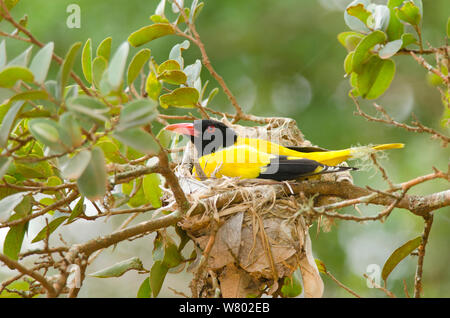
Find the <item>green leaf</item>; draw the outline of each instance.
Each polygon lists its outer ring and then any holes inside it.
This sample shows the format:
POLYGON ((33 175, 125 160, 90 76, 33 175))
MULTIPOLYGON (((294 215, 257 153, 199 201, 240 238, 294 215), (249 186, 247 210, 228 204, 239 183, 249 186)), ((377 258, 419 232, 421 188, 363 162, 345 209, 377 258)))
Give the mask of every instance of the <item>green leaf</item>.
POLYGON ((123 193, 129 197, 128 204, 131 207, 139 207, 143 205, 148 203, 148 202, 144 194, 142 183, 142 179, 138 179, 122 185, 122 189, 123 193))
POLYGON ((10 88, 14 86, 17 81, 21 80, 25 82, 33 82, 34 78, 34 76, 32 72, 28 69, 20 66, 8 66, 0 71, 0 87, 10 88))
POLYGON ((8 215, 7 219, 11 213, 16 207, 18 205, 22 202, 26 193, 19 192, 5 197, 1 200, 0 201, 0 215, 2 214, 6 214, 8 215))
POLYGON ((28 126, 31 133, 38 141, 49 147, 55 151, 60 152, 65 150, 60 139, 59 129, 60 129, 59 125, 51 119, 43 118, 37 118, 29 121, 28 126))
POLYGON ((155 23, 169 23, 169 20, 166 18, 162 16, 155 14, 151 16, 150 19, 152 21, 155 23))
POLYGON ((367 8, 369 4, 369 0, 355 0, 348 5, 344 13, 344 20, 348 27, 354 31, 363 32, 365 33, 370 31, 363 21, 355 17, 350 15, 347 10, 354 6, 358 6, 356 5, 361 4, 366 8, 367 8))
POLYGON ((17 94, 12 97, 9 101, 12 102, 22 100, 47 100, 49 96, 48 95, 46 91, 40 90, 28 90, 30 91, 25 91, 17 94))
POLYGON ((59 76, 60 92, 60 96, 63 96, 64 91, 66 86, 73 67, 76 57, 77 53, 80 48, 82 44, 81 42, 77 42, 73 44, 69 50, 66 55, 63 63, 60 70, 59 76))
POLYGON ((352 71, 352 61, 354 53, 354 51, 352 51, 348 53, 344 61, 344 69, 346 73, 346 74, 350 74, 352 71))
POLYGON ((6 65, 11 66, 16 66, 27 67, 29 60, 31 56, 32 51, 32 47, 30 46, 24 51, 12 60, 6 65))
POLYGON ((101 148, 103 151, 107 160, 114 163, 125 164, 126 160, 121 155, 120 151, 117 145, 110 141, 102 141, 98 143, 97 142, 97 146, 101 148))
POLYGON ((110 37, 107 38, 105 38, 99 45, 96 51, 96 56, 99 57, 103 57, 107 63, 109 61, 111 49, 112 38, 110 37))
POLYGON ((168 94, 161 95, 159 99, 160 103, 162 107, 167 108, 168 106, 172 106, 186 108, 193 108, 198 101, 199 97, 199 93, 197 89, 189 87, 182 87, 176 89, 168 94))
POLYGON ((180 64, 177 61, 173 60, 168 60, 159 65, 157 72, 158 72, 158 74, 164 73, 162 72, 166 71, 181 70, 180 64))
MULTIPOLYGON (((21 298, 23 297, 18 294, 11 291, 13 290, 24 291, 29 291, 30 289, 30 283, 26 281, 21 280, 17 280, 6 286, 11 292, 7 291, 6 289, 1 292, 0 294, 0 298, 21 298)), ((38 295, 34 296, 32 298, 40 296, 38 295)), ((1 20, 1 16, 0 14, 0 18, 1 20)))
POLYGON ((325 265, 321 260, 317 259, 315 259, 315 262, 319 272, 325 274, 327 273, 327 270, 325 265))
POLYGON ((203 107, 207 107, 208 105, 215 96, 219 93, 219 89, 217 87, 211 90, 209 96, 208 94, 208 98, 202 101, 202 105, 203 107))
POLYGON ((54 43, 50 42, 40 49, 33 59, 30 66, 30 70, 34 75, 34 79, 36 83, 43 84, 47 76, 50 66, 53 54, 54 47, 54 43))
POLYGON ((346 10, 348 14, 357 18, 363 22, 365 24, 367 24, 367 20, 371 15, 371 13, 365 8, 364 4, 360 3, 354 6, 348 7, 347 8, 346 10))
MULTIPOLYGON (((0 43, 0 70, 6 65, 7 61, 6 43, 5 40, 2 40, 0 43)), ((1 20, 1 15, 0 18, 1 20)))
MULTIPOLYGON (((32 179, 30 178, 47 179, 53 175, 54 173, 48 161, 37 161, 39 162, 25 163, 15 163, 16 172, 20 174, 25 178, 32 179)), ((35 158, 39 158, 39 155, 31 154, 27 157, 31 159, 35 158)))
POLYGON ((302 292, 302 286, 300 280, 300 273, 298 269, 293 273, 294 274, 290 277, 285 277, 284 280, 283 285, 281 288, 281 292, 283 295, 283 297, 295 297, 299 296, 302 292))
POLYGON ((144 269, 142 262, 138 257, 134 257, 129 259, 128 259, 96 272, 89 275, 90 276, 101 278, 119 277, 131 270, 136 270, 140 271, 144 269))
POLYGON ((20 224, 10 227, 10 228, 4 240, 3 249, 3 254, 10 258, 14 260, 18 260, 18 257, 22 246, 23 240, 29 223, 24 223, 20 224))
POLYGON ((197 59, 195 63, 187 66, 183 70, 187 77, 187 86, 192 87, 194 87, 196 82, 200 77, 202 65, 200 60, 197 59))
POLYGON ((146 82, 146 91, 149 97, 153 99, 154 100, 158 100, 158 98, 162 88, 162 84, 161 83, 153 72, 150 72, 146 82))
POLYGON ((77 154, 71 158, 67 162, 62 169, 62 176, 66 179, 76 179, 80 177, 83 173, 88 165, 91 159, 91 152, 84 149, 77 154))
POLYGON ((400 6, 404 1, 405 0, 389 0, 387 5, 390 11, 390 18, 388 27, 386 31, 389 40, 395 40, 400 39, 404 31, 404 27, 403 23, 399 20, 395 12, 395 8, 400 6))
POLYGON ((385 59, 389 58, 393 56, 402 48, 403 42, 402 40, 395 40, 385 44, 383 48, 379 50, 378 54, 380 58, 385 59))
POLYGON ((32 241, 32 243, 35 243, 40 241, 43 240, 57 229, 68 217, 66 216, 62 216, 54 219, 38 233, 32 241))
POLYGON ((126 67, 126 63, 129 51, 129 46, 127 42, 123 42, 119 47, 113 56, 108 66, 107 71, 107 77, 108 81, 112 88, 112 90, 117 91, 122 83, 123 79, 124 72, 126 67))
POLYGON ((135 100, 125 105, 120 114, 119 123, 117 127, 117 131, 122 131, 131 128, 135 128, 144 125, 148 124, 158 116, 157 105, 155 101, 148 99, 141 99, 139 100, 135 100))
POLYGON ((89 38, 85 43, 85 44, 82 51, 82 69, 84 76, 88 83, 92 83, 92 53, 91 38, 89 38))
POLYGON ((388 59, 383 60, 376 56, 372 56, 368 62, 364 64, 363 68, 361 72, 357 77, 357 87, 359 92, 363 98, 370 99, 375 99, 382 95, 387 89, 390 85, 394 76, 395 72, 395 64, 392 60, 388 59))
POLYGON ((405 33, 401 36, 402 44, 402 48, 406 48, 408 46, 412 44, 414 44, 418 45, 418 42, 416 38, 413 34, 409 33, 405 33))
POLYGON ((66 224, 68 224, 74 221, 77 217, 85 212, 86 206, 84 203, 84 198, 82 195, 73 209, 72 212, 67 220, 66 224))
POLYGON ((100 82, 107 67, 107 61, 104 57, 100 56, 98 56, 93 60, 92 67, 92 73, 94 85, 97 87, 100 87, 100 82))
POLYGON ((359 73, 361 72, 364 63, 370 55, 370 51, 375 45, 384 43, 386 40, 386 34, 381 31, 374 31, 362 39, 357 46, 352 60, 352 68, 354 72, 359 73))
POLYGON ((59 121, 61 140, 64 144, 70 148, 79 147, 83 142, 83 138, 80 126, 73 116, 70 112, 66 112, 61 116, 59 121))
POLYGON ((97 147, 93 147, 91 154, 91 159, 80 177, 78 178, 77 183, 79 190, 83 196, 87 197, 91 201, 102 198, 106 194, 107 180, 107 176, 106 165, 104 155, 102 150, 97 147))
POLYGON ((4 117, 0 127, 0 147, 4 148, 7 146, 7 142, 9 137, 16 118, 18 114, 21 110, 24 104, 24 101, 20 101, 13 104, 12 105, 9 109, 4 117))
POLYGON ((82 116, 80 118, 88 118, 97 122, 104 122, 108 121, 109 117, 108 112, 109 112, 109 108, 97 99, 92 97, 86 96, 81 96, 69 99, 67 102, 67 108, 76 115, 82 116))
POLYGON ((151 298, 152 294, 152 291, 150 285, 149 277, 147 277, 142 283, 139 288, 137 295, 137 298, 151 298))
POLYGON ((151 135, 139 128, 132 128, 126 130, 114 132, 113 136, 118 140, 130 147, 134 149, 143 153, 150 154, 155 154, 160 148, 151 135))
POLYGON ((345 32, 339 33, 337 37, 339 42, 349 51, 353 51, 361 40, 365 37, 365 35, 360 33, 349 31, 350 32, 345 32))
POLYGON ((151 53, 150 49, 145 48, 145 49, 140 50, 133 58, 128 67, 127 76, 127 84, 130 85, 136 80, 138 76, 145 64, 149 59, 151 55, 151 53))
POLYGON ((166 82, 170 84, 178 85, 185 84, 187 80, 187 77, 185 73, 181 71, 174 70, 172 71, 165 71, 158 76, 158 80, 161 80, 166 82))
POLYGON ((151 269, 150 276, 150 283, 151 289, 153 293, 153 297, 157 297, 160 291, 164 281, 166 275, 168 271, 168 267, 160 261, 155 261, 151 269))
POLYGON ((5 175, 9 168, 11 163, 12 163, 13 159, 10 157, 0 157, 0 180, 5 175))
POLYGON ((402 7, 394 9, 396 10, 396 14, 399 19, 410 24, 414 26, 418 26, 421 20, 421 15, 419 7, 417 7, 412 1, 408 1, 404 3, 402 7))
POLYGON ((400 247, 395 250, 389 257, 385 263, 383 267, 381 275, 384 281, 386 281, 388 277, 395 267, 406 257, 413 251, 420 246, 422 242, 422 238, 423 237, 419 236, 407 242, 400 247))
POLYGON ((160 208, 161 206, 161 201, 162 191, 160 187, 161 181, 161 179, 159 175, 155 173, 151 174, 149 174, 144 176, 143 181, 143 189, 146 199, 151 203, 154 208, 160 208))
POLYGON ((144 27, 134 32, 129 36, 128 41, 132 46, 137 47, 158 38, 175 33, 174 28, 170 24, 166 23, 157 23, 152 25, 144 27))
POLYGON ((171 50, 169 54, 169 59, 177 61, 181 68, 184 68, 184 60, 182 56, 182 52, 190 47, 190 42, 187 40, 186 40, 181 43, 174 45, 171 50))

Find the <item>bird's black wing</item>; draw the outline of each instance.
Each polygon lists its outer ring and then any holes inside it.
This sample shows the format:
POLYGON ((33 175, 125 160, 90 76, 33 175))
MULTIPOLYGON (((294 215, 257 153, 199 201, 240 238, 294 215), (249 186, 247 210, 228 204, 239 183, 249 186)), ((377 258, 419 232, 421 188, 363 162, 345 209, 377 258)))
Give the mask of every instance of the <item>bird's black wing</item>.
POLYGON ((324 148, 313 146, 304 147, 300 146, 287 146, 284 148, 287 148, 291 150, 297 151, 305 153, 316 152, 326 152, 331 150, 329 150, 324 148))
POLYGON ((327 173, 331 173, 349 170, 355 170, 355 168, 338 166, 330 166, 324 165, 316 161, 302 158, 298 159, 288 159, 294 157, 282 156, 277 156, 271 160, 270 163, 262 168, 262 171, 257 178, 266 179, 270 179, 280 181, 298 179, 296 178, 310 176, 327 173))

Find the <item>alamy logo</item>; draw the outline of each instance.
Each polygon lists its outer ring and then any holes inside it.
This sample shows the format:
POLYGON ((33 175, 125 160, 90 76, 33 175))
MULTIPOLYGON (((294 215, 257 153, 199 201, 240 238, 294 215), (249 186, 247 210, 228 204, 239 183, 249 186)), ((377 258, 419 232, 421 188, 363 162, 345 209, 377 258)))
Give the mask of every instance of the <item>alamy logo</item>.
POLYGON ((66 12, 70 14, 67 18, 66 23, 67 27, 71 29, 76 28, 81 28, 81 10, 79 5, 75 4, 69 4, 66 9, 66 12))
POLYGON ((380 285, 381 275, 381 269, 379 265, 377 264, 369 264, 366 269, 366 283, 368 288, 375 288, 375 287, 380 285))

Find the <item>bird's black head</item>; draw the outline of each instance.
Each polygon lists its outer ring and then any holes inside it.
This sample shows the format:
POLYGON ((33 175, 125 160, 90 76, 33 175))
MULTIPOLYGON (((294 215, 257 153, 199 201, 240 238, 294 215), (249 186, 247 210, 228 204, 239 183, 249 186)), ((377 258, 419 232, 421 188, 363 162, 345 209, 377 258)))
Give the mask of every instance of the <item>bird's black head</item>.
POLYGON ((194 123, 180 123, 166 126, 165 129, 173 131, 190 137, 197 150, 199 156, 201 156, 216 152, 221 149, 234 145, 237 139, 237 135, 235 131, 221 122, 213 120, 195 120, 194 123))

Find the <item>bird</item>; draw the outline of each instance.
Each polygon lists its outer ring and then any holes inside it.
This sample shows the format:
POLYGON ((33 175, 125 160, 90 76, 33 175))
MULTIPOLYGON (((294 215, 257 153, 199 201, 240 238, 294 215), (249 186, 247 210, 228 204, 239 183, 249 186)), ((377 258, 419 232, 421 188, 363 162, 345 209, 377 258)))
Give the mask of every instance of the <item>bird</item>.
POLYGON ((263 139, 242 137, 238 135, 235 130, 219 121, 208 119, 203 119, 188 123, 180 123, 167 125, 164 129, 189 137, 197 151, 198 163, 204 173, 197 172, 196 166, 192 171, 193 176, 198 177, 203 176, 220 178, 224 176, 231 177, 238 177, 242 179, 270 179, 278 181, 284 181, 316 176, 327 173, 332 173, 350 170, 357 170, 357 167, 337 166, 348 159, 358 158, 382 150, 404 148, 404 143, 394 143, 371 146, 363 146, 333 151, 318 147, 283 146, 277 143, 263 139))

